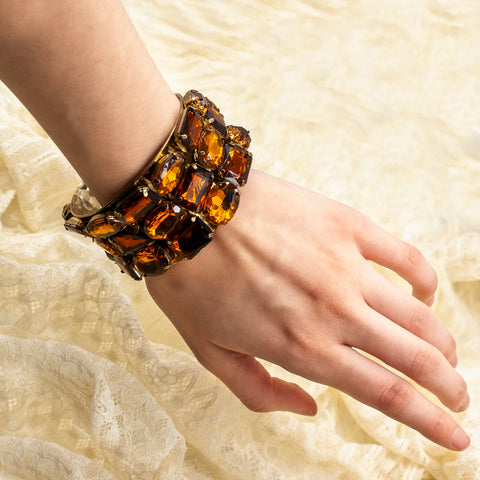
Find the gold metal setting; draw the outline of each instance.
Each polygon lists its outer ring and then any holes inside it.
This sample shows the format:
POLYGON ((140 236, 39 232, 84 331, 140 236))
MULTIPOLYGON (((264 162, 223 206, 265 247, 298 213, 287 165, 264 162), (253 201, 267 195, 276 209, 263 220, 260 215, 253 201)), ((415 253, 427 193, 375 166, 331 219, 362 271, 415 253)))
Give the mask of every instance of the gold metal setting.
POLYGON ((234 215, 239 203, 239 188, 246 183, 253 157, 247 149, 250 144, 249 132, 241 127, 225 125, 224 118, 214 103, 196 90, 190 90, 184 97, 177 95, 183 104, 176 123, 168 139, 143 172, 114 199, 102 207, 84 184, 79 186, 70 203, 64 206, 63 215, 66 229, 90 238, 105 250, 107 256, 117 264, 123 272, 138 280, 145 276, 162 274, 179 261, 192 258, 211 241, 217 226, 228 222, 234 215))

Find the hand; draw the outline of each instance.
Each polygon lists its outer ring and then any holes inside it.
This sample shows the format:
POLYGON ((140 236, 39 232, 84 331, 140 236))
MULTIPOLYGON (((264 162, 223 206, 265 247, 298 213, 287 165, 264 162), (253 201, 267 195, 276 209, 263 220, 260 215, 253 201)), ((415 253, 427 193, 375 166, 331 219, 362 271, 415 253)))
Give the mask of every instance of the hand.
POLYGON ((219 227, 212 242, 192 260, 178 264, 163 276, 146 278, 147 287, 152 297, 177 328, 201 364, 222 380, 247 407, 258 412, 284 410, 310 415, 316 412, 315 400, 298 386, 271 376, 254 357, 263 358, 307 379, 334 387, 417 430, 428 438, 450 449, 460 450, 468 447, 469 439, 452 417, 428 400, 408 382, 360 353, 365 352, 401 372, 436 395, 446 406, 455 411, 465 410, 469 403, 466 383, 454 368, 457 362, 454 339, 430 309, 437 286, 436 274, 421 253, 414 247, 394 237, 351 208, 313 192, 260 172, 252 171, 247 185, 242 189, 240 208, 228 225, 219 227), (413 295, 409 295, 377 272, 368 259, 391 269, 407 280, 413 287, 413 295))

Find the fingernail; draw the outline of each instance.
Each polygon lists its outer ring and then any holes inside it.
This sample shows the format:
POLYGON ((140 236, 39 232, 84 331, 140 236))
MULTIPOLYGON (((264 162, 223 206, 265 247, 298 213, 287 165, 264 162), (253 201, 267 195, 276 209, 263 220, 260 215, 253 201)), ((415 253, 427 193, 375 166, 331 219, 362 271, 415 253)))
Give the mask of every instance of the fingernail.
POLYGON ((452 358, 450 362, 454 369, 455 368, 456 368, 458 364, 458 358, 456 354, 455 354, 453 358, 452 358))
POLYGON ((451 439, 452 446, 457 450, 462 450, 466 449, 469 445, 470 444, 470 440, 466 433, 461 429, 462 428, 457 427, 452 436, 451 439))
POLYGON ((460 407, 458 409, 459 412, 466 410, 470 403, 470 398, 468 392, 464 401, 460 407))

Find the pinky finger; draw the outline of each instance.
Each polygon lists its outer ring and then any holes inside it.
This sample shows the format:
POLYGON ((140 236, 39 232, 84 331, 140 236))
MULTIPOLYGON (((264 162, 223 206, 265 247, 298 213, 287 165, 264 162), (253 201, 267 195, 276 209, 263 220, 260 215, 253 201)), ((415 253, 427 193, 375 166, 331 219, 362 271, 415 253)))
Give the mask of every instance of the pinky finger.
POLYGON ((228 350, 212 344, 208 353, 208 360, 202 364, 225 384, 239 399, 250 410, 258 412, 283 411, 288 411, 304 415, 312 416, 316 414, 317 408, 315 400, 299 386, 271 376, 261 363, 252 356, 228 350))

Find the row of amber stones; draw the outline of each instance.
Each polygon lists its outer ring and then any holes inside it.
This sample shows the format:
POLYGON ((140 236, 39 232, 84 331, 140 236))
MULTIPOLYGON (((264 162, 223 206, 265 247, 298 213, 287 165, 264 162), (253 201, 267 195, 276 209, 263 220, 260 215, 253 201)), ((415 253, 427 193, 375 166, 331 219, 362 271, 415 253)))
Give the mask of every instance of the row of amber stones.
POLYGON ((68 209, 65 218, 67 228, 92 237, 122 269, 138 280, 144 275, 154 275, 164 271, 172 264, 184 258, 191 258, 209 242, 217 226, 226 223, 233 217, 239 202, 238 187, 246 183, 251 163, 251 156, 247 149, 250 143, 248 132, 240 127, 226 126, 222 115, 213 103, 196 91, 190 91, 184 98, 184 111, 168 147, 158 155, 145 173, 135 181, 132 189, 94 215, 84 219, 74 216, 68 209))

